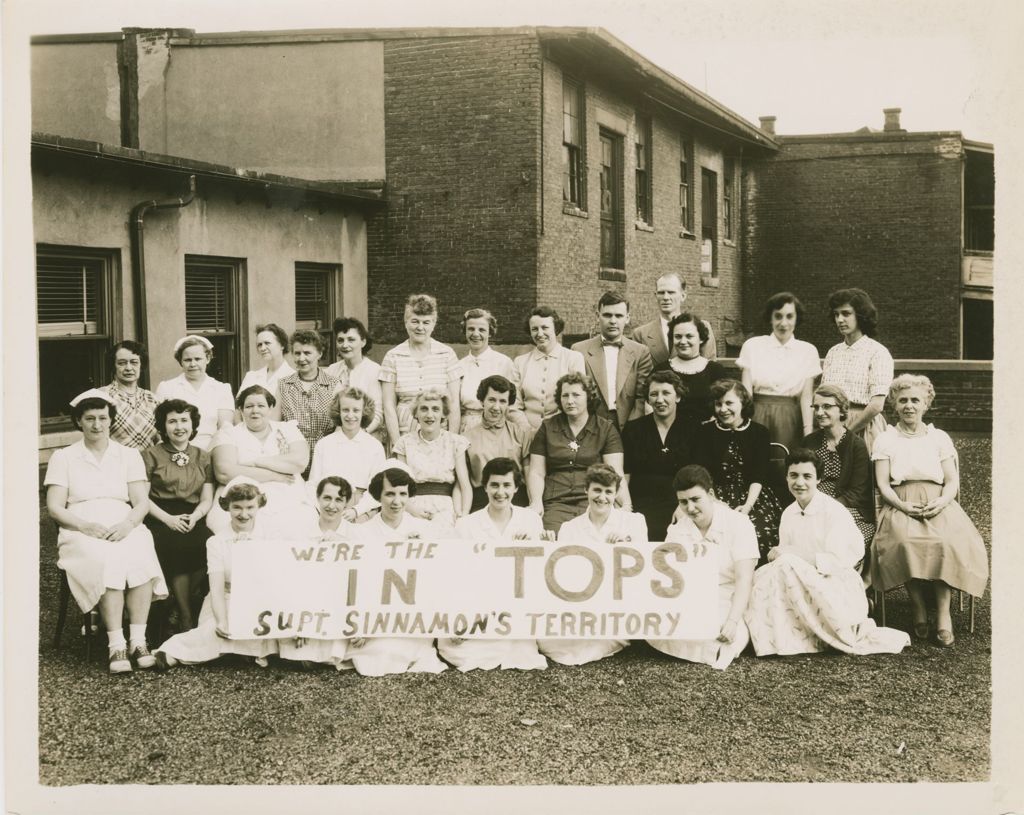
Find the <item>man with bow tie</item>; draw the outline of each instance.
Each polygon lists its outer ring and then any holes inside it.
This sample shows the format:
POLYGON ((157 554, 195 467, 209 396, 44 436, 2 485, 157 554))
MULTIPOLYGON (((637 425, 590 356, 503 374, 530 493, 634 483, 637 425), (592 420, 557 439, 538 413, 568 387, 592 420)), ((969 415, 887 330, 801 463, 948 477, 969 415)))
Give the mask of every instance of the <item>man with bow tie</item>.
POLYGON ((583 354, 587 373, 597 384, 603 397, 597 413, 611 420, 619 430, 631 419, 644 414, 644 400, 643 389, 653 368, 651 353, 645 345, 626 338, 625 330, 629 320, 629 304, 622 296, 612 291, 606 291, 600 299, 597 308, 600 326, 600 335, 574 344, 572 349, 583 354))

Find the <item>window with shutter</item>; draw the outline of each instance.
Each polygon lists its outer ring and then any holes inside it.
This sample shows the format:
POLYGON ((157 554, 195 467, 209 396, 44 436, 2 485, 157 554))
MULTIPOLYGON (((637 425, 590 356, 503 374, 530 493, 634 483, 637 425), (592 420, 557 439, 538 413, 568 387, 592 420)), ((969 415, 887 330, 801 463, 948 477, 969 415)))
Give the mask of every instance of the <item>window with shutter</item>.
POLYGON ((70 429, 68 400, 86 389, 107 384, 113 373, 106 369, 106 351, 111 342, 114 322, 115 295, 119 288, 119 252, 112 250, 39 244, 36 257, 37 313, 37 333, 39 345, 40 418, 43 432, 70 429))
POLYGON ((240 381, 241 362, 241 344, 239 337, 242 309, 241 294, 244 262, 240 259, 189 255, 185 259, 185 326, 188 333, 206 337, 214 345, 213 358, 207 369, 207 374, 236 388, 240 381))
POLYGON ((332 329, 336 315, 337 283, 341 268, 339 265, 304 262, 295 262, 295 302, 296 328, 317 331, 323 339, 325 352, 320 362, 325 365, 333 361, 335 354, 332 329))

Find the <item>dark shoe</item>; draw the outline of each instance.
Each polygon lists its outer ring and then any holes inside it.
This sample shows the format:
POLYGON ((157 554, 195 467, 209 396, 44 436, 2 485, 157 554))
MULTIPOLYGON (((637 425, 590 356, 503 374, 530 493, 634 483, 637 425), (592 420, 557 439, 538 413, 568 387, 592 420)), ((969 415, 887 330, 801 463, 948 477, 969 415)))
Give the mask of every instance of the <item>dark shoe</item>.
POLYGON ((953 632, 948 629, 941 629, 937 631, 936 638, 939 644, 945 647, 949 647, 953 645, 955 640, 953 632))
POLYGON ((929 626, 927 622, 923 623, 913 623, 913 630, 914 636, 918 639, 927 639, 929 634, 929 626))
POLYGON ((111 674, 115 674, 128 673, 132 671, 132 666, 125 648, 114 650, 109 652, 109 670, 111 674))
POLYGON ((131 659, 136 663, 136 667, 143 670, 149 669, 155 666, 156 662, 155 658, 145 644, 135 646, 130 653, 131 659))

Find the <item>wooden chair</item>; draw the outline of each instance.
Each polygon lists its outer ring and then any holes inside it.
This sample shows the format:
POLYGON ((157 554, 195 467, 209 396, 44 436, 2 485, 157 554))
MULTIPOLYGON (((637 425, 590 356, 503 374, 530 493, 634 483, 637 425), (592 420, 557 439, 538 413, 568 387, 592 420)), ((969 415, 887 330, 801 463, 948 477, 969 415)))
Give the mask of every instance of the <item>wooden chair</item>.
MULTIPOLYGON (((66 572, 61 568, 61 584, 59 594, 58 617, 53 642, 54 647, 59 654, 62 644, 62 635, 66 622, 69 604, 72 602, 70 586, 66 572)), ((84 636, 86 662, 91 659, 93 637, 100 626, 93 624, 93 617, 94 611, 88 611, 81 614, 81 630, 84 636)))
POLYGON ((769 485, 784 508, 791 499, 786 482, 786 458, 789 454, 789 449, 780 442, 770 442, 770 463, 772 475, 772 483, 769 485))

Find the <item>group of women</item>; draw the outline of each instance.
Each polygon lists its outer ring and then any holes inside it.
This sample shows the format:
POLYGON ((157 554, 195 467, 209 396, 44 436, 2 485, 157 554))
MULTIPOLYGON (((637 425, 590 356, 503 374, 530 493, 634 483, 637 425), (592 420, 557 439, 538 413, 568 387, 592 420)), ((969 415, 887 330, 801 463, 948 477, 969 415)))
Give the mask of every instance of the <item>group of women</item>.
POLYGON ((540 668, 550 660, 575 665, 612 655, 629 641, 508 641, 371 638, 364 641, 232 640, 226 636, 231 544, 248 539, 301 536, 358 538, 370 544, 403 537, 571 540, 598 547, 620 541, 705 541, 719 556, 721 632, 714 641, 655 640, 650 645, 675 656, 724 668, 751 641, 757 655, 797 653, 832 647, 852 653, 896 652, 909 642, 905 633, 876 627, 867 615, 866 583, 881 591, 906 584, 912 602, 914 636, 929 638, 932 604, 937 642, 952 645, 951 589, 981 595, 987 582, 987 558, 980 536, 955 500, 959 488, 955 449, 947 434, 922 421, 935 393, 925 376, 894 375, 892 357, 874 338, 877 310, 862 289, 843 289, 827 305, 842 338, 820 365, 815 347, 794 337, 804 306, 789 292, 770 297, 764 312, 769 333, 746 340, 738 359, 740 379, 700 355, 708 324, 688 311, 668 322, 669 357, 646 380, 647 414, 618 429, 595 411, 600 395, 579 354, 560 345, 564 324, 555 310, 538 306, 526 318, 533 349, 512 359, 490 347, 498 326, 489 311, 471 308, 463 317, 467 356, 433 339, 438 303, 429 295, 411 295, 404 310, 408 340, 388 350, 379 366, 365 356, 373 341, 358 319, 337 320, 334 332, 338 362, 322 368, 323 344, 319 333, 262 325, 256 329, 256 351, 266 366, 248 373, 237 393, 206 374, 213 347, 203 336, 184 336, 172 350, 183 372, 149 392, 138 385, 147 351, 132 341, 119 342, 110 352, 115 381, 75 397, 70 410, 83 439, 52 455, 45 478, 48 510, 59 526, 59 563, 82 610, 98 607, 108 633, 111 673, 202 662, 226 653, 330 663, 366 674, 500 667, 540 668), (172 594, 178 633, 151 653, 145 632, 150 603, 172 594), (896 417, 891 427, 882 416, 887 399, 896 417), (195 606, 207 580, 210 584, 197 617, 195 606), (785 479, 773 476, 773 461, 784 467, 785 479))

